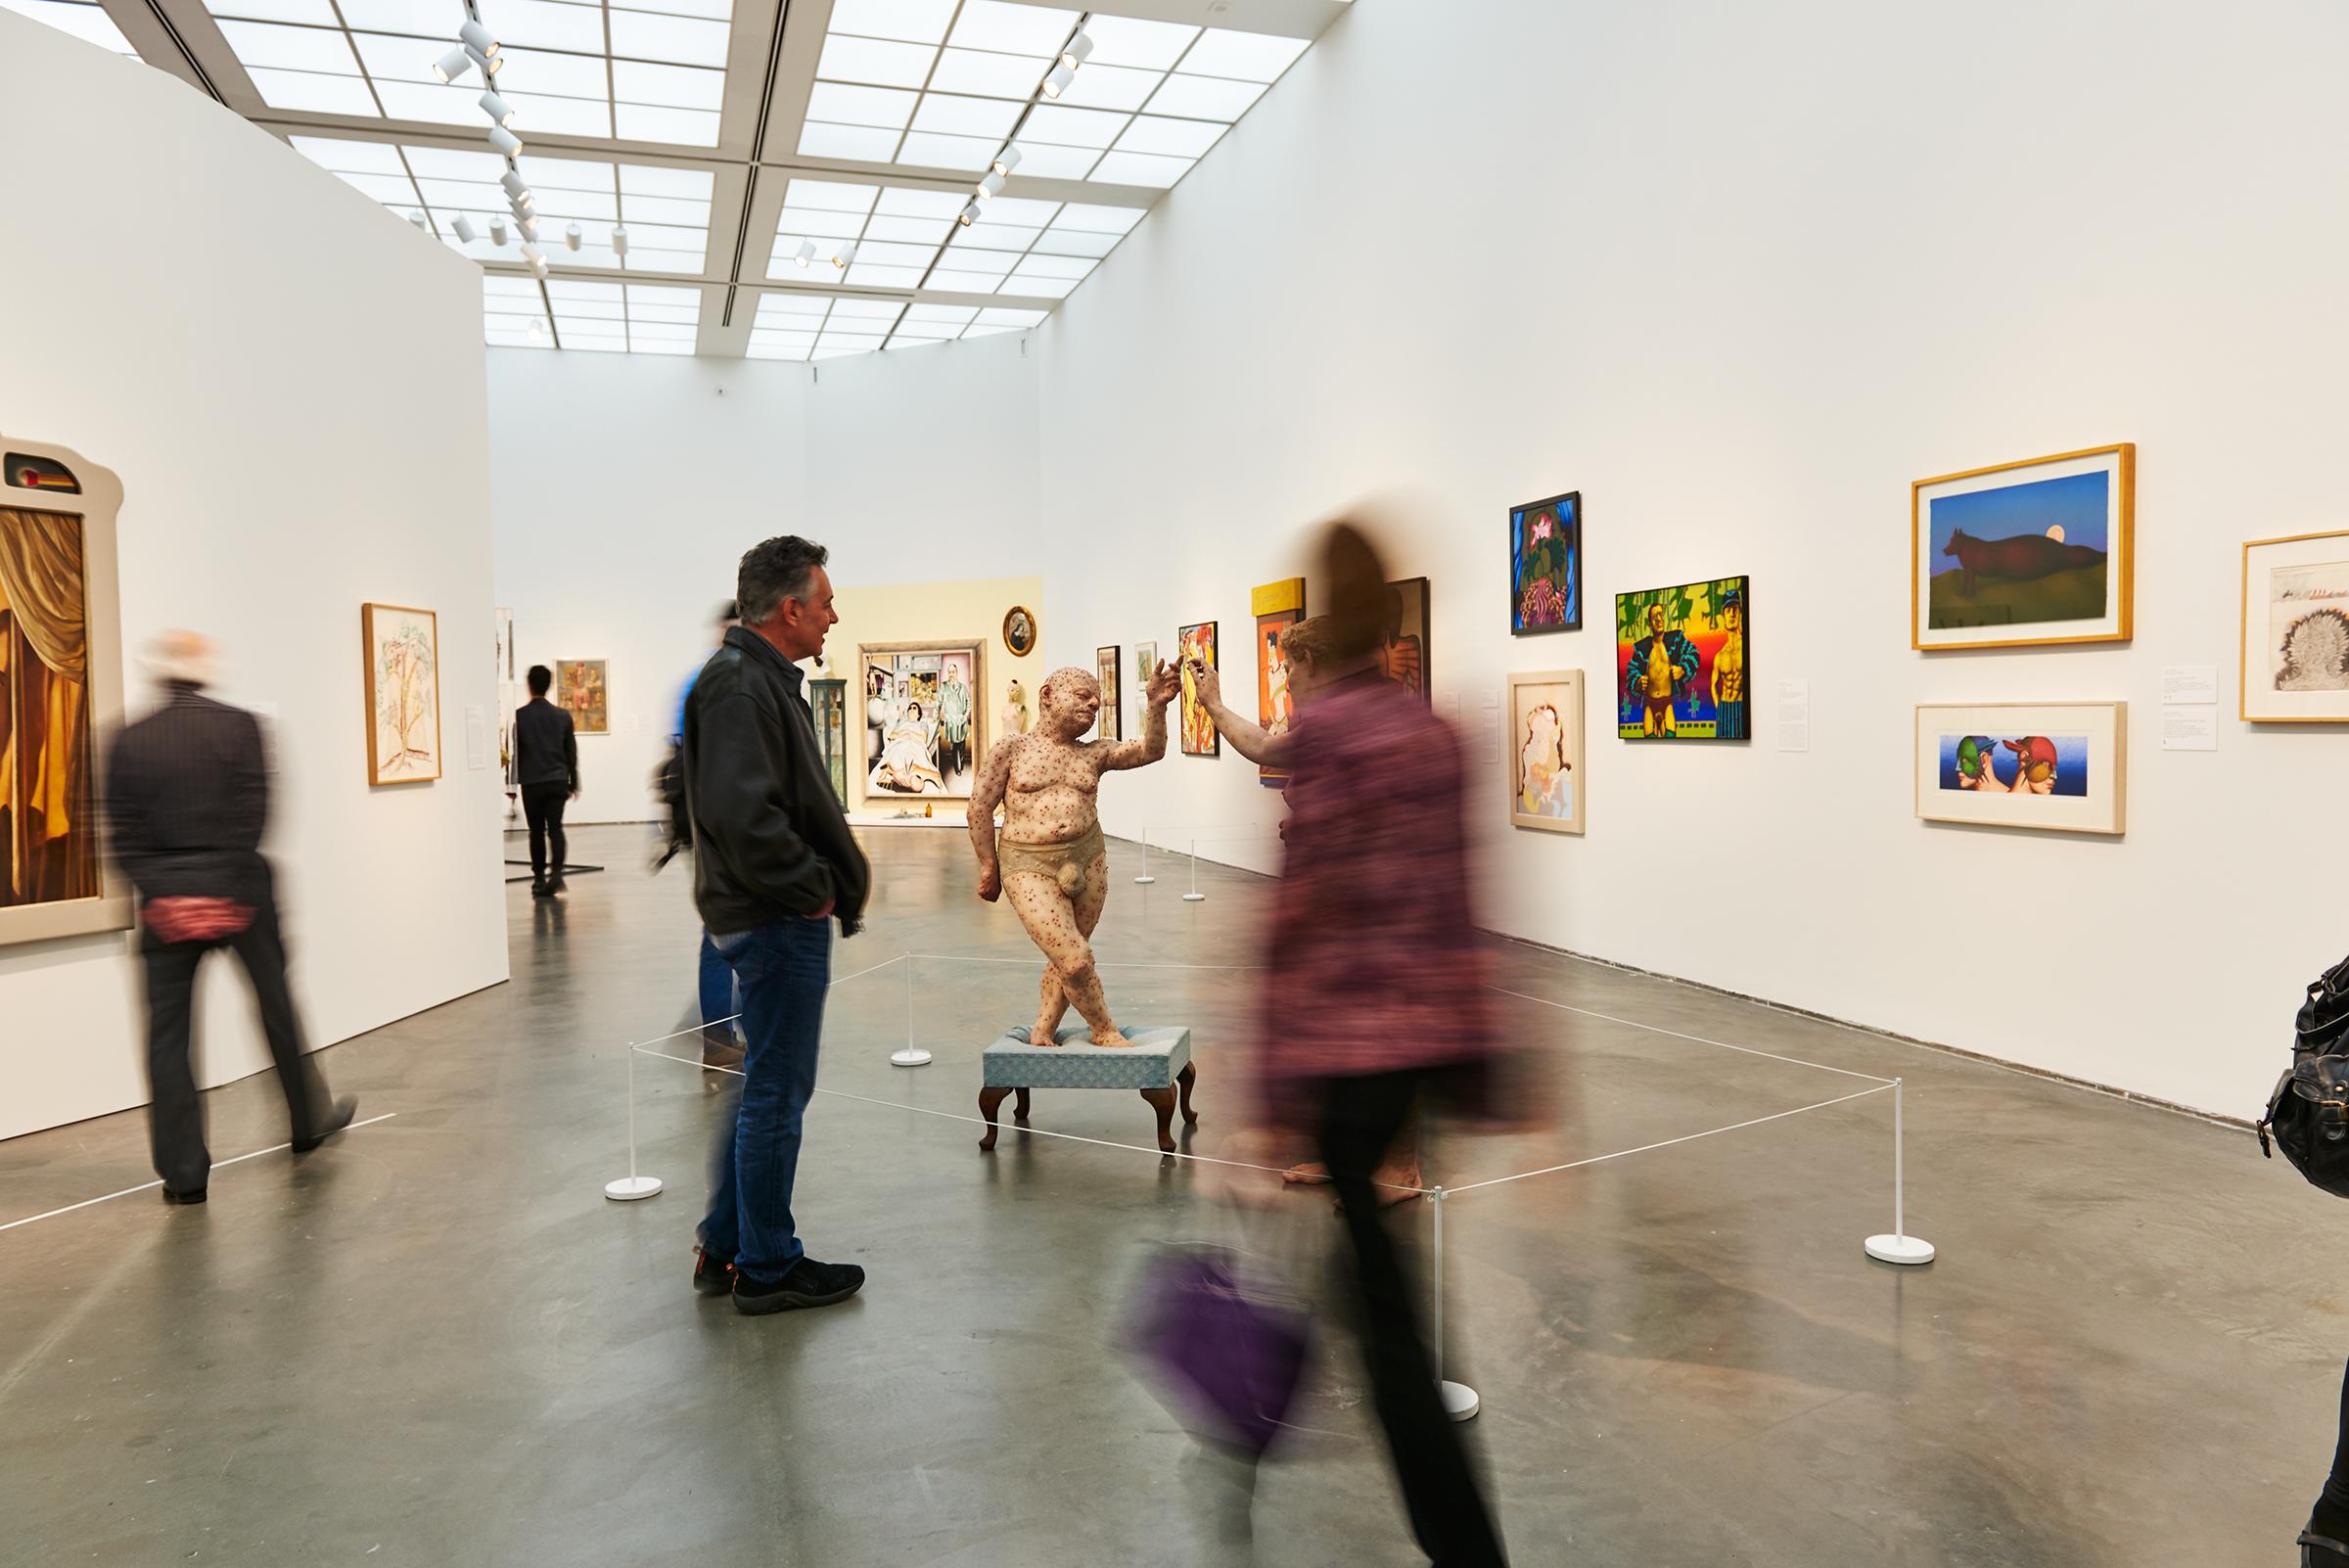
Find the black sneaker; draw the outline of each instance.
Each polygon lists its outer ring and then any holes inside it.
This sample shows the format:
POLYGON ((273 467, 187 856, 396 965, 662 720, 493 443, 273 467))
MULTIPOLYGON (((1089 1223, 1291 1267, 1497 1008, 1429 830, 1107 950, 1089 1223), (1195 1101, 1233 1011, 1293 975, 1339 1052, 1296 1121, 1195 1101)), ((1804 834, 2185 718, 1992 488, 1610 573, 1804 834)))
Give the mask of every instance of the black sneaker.
POLYGON ((732 1260, 719 1261, 703 1248, 697 1247, 692 1280, 695 1291, 705 1297, 724 1296, 731 1292, 735 1282, 736 1270, 732 1260))
POLYGON ((182 1191, 164 1186, 161 1190, 166 1205, 195 1205, 207 1202, 208 1193, 205 1187, 182 1191))
POLYGON ((866 1276, 858 1266, 825 1264, 804 1256, 781 1281, 759 1282, 737 1273, 732 1296, 736 1310, 745 1315, 755 1315, 796 1309, 827 1306, 847 1300, 860 1289, 866 1276))
POLYGON ((552 890, 547 882, 542 879, 533 879, 530 890, 530 896, 534 899, 545 899, 553 896, 552 890))
POLYGON ((347 1128, 355 1116, 356 1101, 354 1097, 345 1097, 334 1103, 324 1128, 314 1136, 293 1138, 292 1149, 297 1153, 306 1153, 315 1150, 330 1138, 347 1128))

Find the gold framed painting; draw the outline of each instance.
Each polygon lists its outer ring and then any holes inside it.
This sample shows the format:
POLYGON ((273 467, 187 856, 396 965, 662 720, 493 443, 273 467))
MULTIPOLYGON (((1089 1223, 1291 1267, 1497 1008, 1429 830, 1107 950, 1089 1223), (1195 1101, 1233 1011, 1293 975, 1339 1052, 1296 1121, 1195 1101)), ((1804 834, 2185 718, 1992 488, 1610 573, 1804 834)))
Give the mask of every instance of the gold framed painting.
POLYGON ((601 659, 557 659, 554 665, 554 704, 572 714, 576 732, 580 735, 604 735, 610 733, 608 661, 601 659))
MULTIPOLYGON (((1295 717, 1294 701, 1289 688, 1287 664, 1280 645, 1281 632, 1305 618, 1306 578, 1295 577, 1256 586, 1250 591, 1255 628, 1255 669, 1260 727, 1267 738, 1289 733, 1295 717)), ((1287 770, 1260 764, 1260 782, 1269 788, 1285 788, 1287 770)))
POLYGON ((442 768, 436 614, 429 610, 370 602, 362 605, 370 785, 429 783, 441 777, 442 768))
POLYGON ((1912 482, 1911 547, 1911 647, 1921 651, 2127 641, 2133 634, 2134 501, 2135 446, 2119 443, 1969 470, 1912 482))
POLYGON ((1007 650, 1016 658, 1025 658, 1035 650, 1040 632, 1035 612, 1023 606, 1014 606, 1004 617, 1001 631, 1002 640, 1007 650))
POLYGON ((2349 530, 2246 541, 2243 550, 2238 714, 2244 721, 2266 723, 2349 722, 2349 530))
POLYGON ((2124 833, 2127 737, 2126 702, 2032 703, 1918 706, 1915 711, 1915 810, 1926 821, 2114 836, 2124 833))
POLYGON ((117 477, 67 447, 0 434, 0 945, 124 929, 131 924, 131 891, 101 853, 97 801, 98 736, 121 722, 122 691, 115 522, 123 494, 117 477))
POLYGON ((1509 673, 1511 824, 1518 827, 1580 835, 1586 831, 1584 671, 1574 670, 1509 673))

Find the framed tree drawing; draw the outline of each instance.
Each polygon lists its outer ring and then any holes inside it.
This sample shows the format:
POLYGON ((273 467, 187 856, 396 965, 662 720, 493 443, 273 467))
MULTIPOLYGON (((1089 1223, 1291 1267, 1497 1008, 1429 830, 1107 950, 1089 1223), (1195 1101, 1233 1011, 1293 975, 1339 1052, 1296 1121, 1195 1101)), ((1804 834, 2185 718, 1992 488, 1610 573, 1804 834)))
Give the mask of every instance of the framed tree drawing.
POLYGON ((1220 757, 1221 738, 1205 707, 1198 702, 1195 683, 1188 670, 1193 660, 1206 668, 1220 669, 1216 622, 1210 622, 1178 627, 1178 657, 1182 662, 1183 672, 1180 702, 1180 748, 1183 756, 1220 757))
POLYGON ((362 620, 371 786, 437 781, 442 770, 436 614, 429 610, 368 602, 362 606, 362 620))
POLYGON ((2243 547, 2239 717, 2248 722, 2288 723, 2349 722, 2349 532, 2335 531, 2249 541, 2243 547))
POLYGON ((115 523, 123 492, 115 476, 66 447, 0 434, 0 945, 122 929, 132 924, 130 891, 101 853, 97 807, 98 737, 121 722, 122 700, 115 523))
POLYGON ((2122 443, 1940 476, 1912 483, 1911 552, 1912 647, 1924 651, 2128 640, 2132 636, 2134 444, 2122 443))
POLYGON ((1584 673, 1580 670, 1512 673, 1508 677, 1510 731, 1511 824, 1519 827, 1579 835, 1585 832, 1584 673))

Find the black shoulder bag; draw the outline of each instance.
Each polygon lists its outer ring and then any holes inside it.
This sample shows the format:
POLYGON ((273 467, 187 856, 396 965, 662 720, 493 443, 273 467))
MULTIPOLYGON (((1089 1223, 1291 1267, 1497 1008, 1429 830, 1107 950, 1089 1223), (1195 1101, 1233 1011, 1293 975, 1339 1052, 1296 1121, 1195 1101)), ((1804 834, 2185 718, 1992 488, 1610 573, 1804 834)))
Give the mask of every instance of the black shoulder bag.
POLYGON ((2309 985, 2307 998, 2297 1014, 2293 1063, 2280 1079, 2257 1130, 2264 1155, 2273 1158, 2272 1140, 2311 1183, 2337 1196, 2349 1197, 2349 957, 2309 985))

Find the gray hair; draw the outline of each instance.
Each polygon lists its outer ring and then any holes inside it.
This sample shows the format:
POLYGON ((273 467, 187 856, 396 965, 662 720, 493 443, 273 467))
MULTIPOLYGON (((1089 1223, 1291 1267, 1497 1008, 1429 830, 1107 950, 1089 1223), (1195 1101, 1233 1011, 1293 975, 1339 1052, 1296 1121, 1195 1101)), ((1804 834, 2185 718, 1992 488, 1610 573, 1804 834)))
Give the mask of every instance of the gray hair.
POLYGON ((741 624, 754 627, 764 623, 786 598, 806 598, 812 586, 813 573, 828 561, 827 548, 795 535, 779 535, 760 542, 741 557, 737 598, 741 624))

